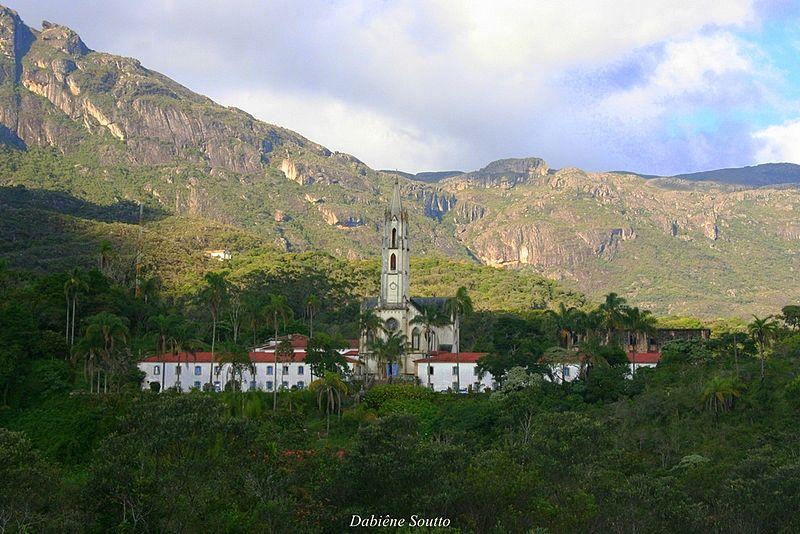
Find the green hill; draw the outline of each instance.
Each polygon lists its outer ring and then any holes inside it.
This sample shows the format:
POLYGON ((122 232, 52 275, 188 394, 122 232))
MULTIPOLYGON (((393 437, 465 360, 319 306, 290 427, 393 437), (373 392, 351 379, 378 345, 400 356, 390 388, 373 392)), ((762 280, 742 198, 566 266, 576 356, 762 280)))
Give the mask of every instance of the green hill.
MULTIPOLYGON (((188 219, 208 220, 284 252, 324 251, 344 260, 376 258, 380 227, 391 184, 398 179, 411 217, 415 256, 443 257, 530 272, 555 279, 594 298, 613 290, 628 295, 634 303, 664 313, 712 317, 772 313, 789 300, 800 299, 797 208, 800 196, 797 186, 773 186, 764 173, 786 175, 791 169, 758 167, 736 171, 735 186, 681 177, 651 179, 626 173, 588 173, 575 169, 552 170, 541 158, 504 159, 472 172, 422 173, 418 175, 373 170, 351 155, 331 151, 291 131, 257 120, 241 110, 220 105, 141 65, 137 60, 91 50, 72 29, 46 22, 39 31, 26 26, 14 11, 0 7, 0 140, 8 147, 0 153, 0 187, 66 193, 85 210, 112 206, 124 212, 125 221, 99 219, 111 225, 131 220, 140 202, 166 226, 188 219)), ((11 228, 10 218, 3 224, 20 248, 27 233, 45 229, 11 228)), ((65 200, 45 195, 29 195, 26 206, 65 200)), ((236 242, 219 238, 214 246, 234 247, 236 242)), ((7 254, 26 254, 5 243, 7 254)), ((701 177, 727 181, 726 174, 701 177)), ((63 257, 40 261, 65 264, 63 257)), ((209 236, 197 235, 200 244, 209 236)))

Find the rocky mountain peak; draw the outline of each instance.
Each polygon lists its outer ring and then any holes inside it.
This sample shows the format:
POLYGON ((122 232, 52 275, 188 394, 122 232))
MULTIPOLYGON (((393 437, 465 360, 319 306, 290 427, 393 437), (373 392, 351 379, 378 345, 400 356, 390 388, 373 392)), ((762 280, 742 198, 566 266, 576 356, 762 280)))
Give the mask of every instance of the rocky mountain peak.
POLYGON ((46 21, 42 21, 42 30, 39 35, 39 39, 50 46, 67 54, 73 56, 82 56, 91 51, 83 42, 77 33, 68 27, 46 21))

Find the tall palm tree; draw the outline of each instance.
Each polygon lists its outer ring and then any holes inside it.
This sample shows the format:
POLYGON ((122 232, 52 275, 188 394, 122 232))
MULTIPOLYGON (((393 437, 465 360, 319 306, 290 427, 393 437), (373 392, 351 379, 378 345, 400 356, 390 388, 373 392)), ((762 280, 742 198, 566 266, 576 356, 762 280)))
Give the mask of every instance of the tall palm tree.
POLYGON ((753 314, 753 320, 748 326, 748 332, 755 343, 758 350, 761 367, 761 379, 763 382, 765 375, 765 361, 768 349, 772 343, 777 333, 778 325, 773 316, 767 316, 761 319, 753 314))
POLYGON ((588 383, 591 369, 595 367, 608 367, 609 363, 601 353, 601 345, 597 338, 591 337, 579 345, 579 352, 581 360, 579 375, 588 383))
MULTIPOLYGON (((388 364, 389 369, 393 369, 393 364, 396 363, 400 366, 402 357, 406 352, 407 342, 405 335, 397 332, 384 331, 384 336, 375 336, 371 341, 369 348, 377 362, 382 375, 388 364)), ((391 382, 394 373, 389 373, 389 381, 391 382)))
POLYGON ((337 411, 339 417, 341 417, 341 411, 343 396, 347 395, 348 391, 347 385, 337 373, 328 371, 324 373, 323 377, 312 382, 309 387, 310 390, 316 393, 318 404, 320 411, 324 411, 326 415, 326 433, 329 433, 330 427, 330 416, 333 411, 337 411))
POLYGON ((314 294, 307 295, 305 302, 305 310, 309 319, 309 337, 313 337, 313 322, 315 313, 318 311, 320 304, 318 297, 314 294))
POLYGON ((598 307, 603 321, 603 325, 606 331, 606 344, 610 343, 612 336, 616 331, 624 326, 625 316, 625 311, 627 307, 625 299, 617 294, 613 292, 606 295, 604 302, 598 307))
POLYGON ((366 308, 361 310, 359 317, 359 327, 362 337, 363 335, 368 346, 370 344, 375 334, 382 328, 383 324, 382 320, 375 314, 374 310, 370 308, 366 308))
POLYGON ((75 335, 76 311, 78 295, 83 292, 88 291, 88 285, 86 282, 84 273, 77 266, 70 274, 65 282, 64 289, 67 305, 66 312, 66 330, 65 339, 68 345, 73 346, 75 335))
MULTIPOLYGON (((101 360, 108 367, 117 344, 126 340, 128 336, 128 329, 123 319, 109 312, 101 312, 89 318, 87 327, 81 345, 82 350, 86 355, 90 368, 90 392, 93 391, 94 366, 101 360)), ((97 392, 100 393, 99 374, 98 374, 97 392)), ((105 375, 106 390, 107 392, 107 371, 105 375)))
POLYGON ((114 249, 112 244, 109 240, 105 240, 101 242, 99 249, 100 256, 99 257, 99 267, 100 271, 106 274, 110 263, 110 259, 114 249))
POLYGON ((568 348, 570 337, 577 328, 578 316, 578 310, 573 307, 568 307, 561 301, 555 310, 548 310, 547 315, 551 317, 555 326, 559 340, 559 345, 563 348, 568 348))
POLYGON ((211 365, 209 376, 208 388, 211 389, 213 382, 213 372, 215 357, 215 349, 217 333, 217 325, 220 313, 227 293, 228 283, 226 278, 227 272, 224 271, 220 272, 209 272, 204 275, 204 279, 206 286, 203 291, 203 295, 208 304, 212 319, 211 365))
POLYGON ((460 383, 460 324, 461 318, 472 314, 474 310, 473 304, 466 287, 461 286, 453 297, 449 298, 446 305, 446 309, 450 316, 453 323, 454 330, 454 337, 457 344, 455 352, 456 358, 457 390, 461 392, 460 383))
MULTIPOLYGON (((633 307, 624 309, 624 324, 633 335, 637 343, 640 334, 646 337, 655 334, 657 321, 654 315, 648 310, 641 310, 637 307, 633 307)), ((633 358, 633 371, 635 374, 636 368, 636 343, 634 343, 633 358)))
POLYGON ((741 395, 741 385, 736 379, 717 376, 709 381, 704 390, 702 396, 703 404, 710 410, 714 412, 716 419, 720 413, 731 410, 736 398, 741 395))
POLYGON ((271 322, 275 332, 274 341, 275 345, 274 356, 274 379, 275 381, 273 389, 273 411, 277 411, 277 390, 278 386, 277 379, 278 355, 278 329, 282 319, 285 330, 287 320, 292 311, 288 304, 286 297, 282 295, 271 295, 267 303, 262 310, 263 315, 271 322))
POLYGON ((431 333, 433 328, 443 326, 447 324, 448 318, 436 308, 430 307, 423 307, 420 314, 414 317, 409 324, 417 324, 422 326, 424 338, 426 343, 426 357, 428 361, 426 370, 427 380, 427 384, 429 388, 431 387, 430 360, 432 347, 431 346, 431 333))

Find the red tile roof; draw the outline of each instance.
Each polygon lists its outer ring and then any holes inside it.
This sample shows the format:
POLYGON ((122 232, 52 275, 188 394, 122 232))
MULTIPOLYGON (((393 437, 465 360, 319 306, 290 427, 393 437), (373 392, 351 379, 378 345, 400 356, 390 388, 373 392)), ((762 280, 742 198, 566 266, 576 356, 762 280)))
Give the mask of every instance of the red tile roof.
MULTIPOLYGON (((193 353, 185 352, 179 353, 169 353, 161 355, 156 355, 143 359, 142 362, 153 363, 208 363, 212 361, 211 352, 197 352, 193 353)), ((275 361, 274 351, 249 352, 250 361, 256 363, 271 363, 275 361)), ((278 357, 278 362, 301 362, 305 361, 306 355, 306 351, 295 351, 292 357, 278 357)), ((342 354, 347 362, 352 363, 361 363, 357 358, 358 351, 353 349, 349 349, 342 354)), ((221 358, 219 352, 215 356, 214 361, 219 362, 221 358)))
POLYGON ((431 353, 430 358, 425 357, 414 360, 417 363, 423 363, 427 362, 432 363, 475 363, 482 357, 487 355, 489 353, 477 352, 462 352, 458 353, 442 352, 435 351, 431 353))
POLYGON ((645 353, 633 352, 629 352, 627 356, 631 363, 642 364, 657 364, 661 358, 661 354, 658 352, 649 352, 645 353))

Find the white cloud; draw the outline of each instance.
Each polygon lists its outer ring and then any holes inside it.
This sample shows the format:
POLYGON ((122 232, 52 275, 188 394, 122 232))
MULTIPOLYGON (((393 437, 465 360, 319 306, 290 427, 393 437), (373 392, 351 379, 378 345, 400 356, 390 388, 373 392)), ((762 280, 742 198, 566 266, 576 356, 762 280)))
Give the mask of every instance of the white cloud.
POLYGON ((745 51, 746 45, 730 33, 720 32, 715 34, 698 36, 687 40, 667 43, 664 48, 663 58, 643 83, 628 90, 613 93, 604 99, 603 107, 610 113, 620 116, 650 118, 668 111, 668 107, 676 101, 687 97, 704 100, 719 100, 721 93, 738 89, 736 84, 723 83, 728 76, 752 73, 753 66, 745 51))
POLYGON ((138 57, 148 67, 159 70, 195 90, 244 109, 265 120, 294 129, 314 140, 350 153, 373 166, 412 170, 475 168, 500 157, 539 155, 556 166, 577 165, 593 168, 632 168, 653 172, 669 172, 671 166, 686 170, 699 163, 688 148, 690 142, 665 144, 662 119, 672 110, 737 94, 741 78, 751 74, 746 47, 727 30, 760 23, 754 0, 575 0, 529 2, 449 0, 375 2, 368 0, 317 1, 208 0, 200 10, 194 0, 167 0, 139 3, 124 0, 90 1, 26 0, 19 12, 33 25, 43 17, 72 26, 96 49, 138 57), (635 66, 624 81, 601 75, 621 63, 635 66), (646 157, 646 146, 657 146, 664 153, 656 159, 646 157))
POLYGON ((458 140, 439 136, 432 132, 420 130, 412 124, 407 124, 375 111, 355 106, 339 99, 294 93, 284 93, 261 90, 249 91, 237 91, 219 96, 219 101, 245 109, 258 118, 300 132, 305 136, 333 150, 351 153, 372 167, 415 171, 426 169, 438 168, 442 161, 448 161, 455 154, 462 155, 466 149, 458 140), (393 166, 384 166, 383 162, 393 162, 393 166))
POLYGON ((753 139, 761 146, 756 154, 756 161, 760 163, 773 162, 783 162, 800 163, 800 119, 796 119, 779 125, 773 125, 758 131, 753 134, 753 139))

